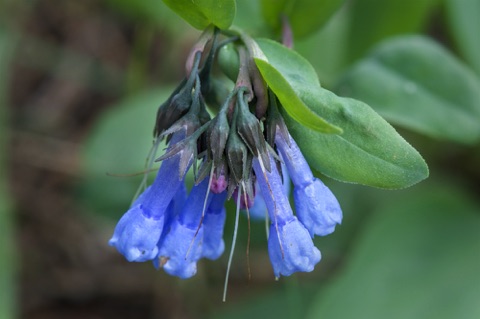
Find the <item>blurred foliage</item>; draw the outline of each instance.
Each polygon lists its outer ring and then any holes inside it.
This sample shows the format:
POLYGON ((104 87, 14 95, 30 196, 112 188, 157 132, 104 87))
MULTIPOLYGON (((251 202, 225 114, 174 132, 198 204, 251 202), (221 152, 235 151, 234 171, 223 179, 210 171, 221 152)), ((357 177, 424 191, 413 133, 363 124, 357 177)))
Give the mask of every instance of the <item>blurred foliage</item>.
POLYGON ((346 0, 325 0, 321 1, 311 0, 261 0, 261 9, 264 19, 273 30, 279 32, 282 26, 282 22, 279 16, 287 18, 295 37, 303 37, 317 30, 326 23, 334 12, 339 9, 346 0))
POLYGON ((94 210, 113 217, 118 215, 118 211, 129 205, 134 195, 142 177, 148 152, 153 144, 153 137, 154 115, 161 101, 167 99, 172 88, 168 87, 157 90, 142 92, 128 98, 114 106, 100 117, 96 126, 92 128, 90 138, 85 141, 82 161, 86 177, 82 186, 82 197, 88 200, 87 204, 93 206, 94 210))
POLYGON ((368 56, 352 67, 342 79, 337 90, 340 94, 349 96, 366 102, 389 121, 404 127, 435 138, 450 140, 460 143, 473 144, 477 143, 480 138, 480 81, 471 70, 446 50, 428 38, 417 36, 403 36, 387 40, 376 46, 368 56))
POLYGON ((450 26, 450 31, 453 35, 453 39, 464 57, 476 72, 480 76, 480 42, 478 39, 478 31, 480 28, 480 20, 477 18, 480 11, 480 1, 474 0, 445 0, 445 4, 447 8, 447 12, 448 22, 450 26))
MULTIPOLYGON (((308 37, 295 39, 294 46, 311 64, 319 76, 322 87, 331 88, 348 77, 357 90, 342 91, 340 85, 337 93, 351 95, 368 103, 399 129, 427 160, 433 178, 408 190, 390 192, 326 180, 344 209, 344 224, 331 236, 316 240, 324 258, 313 273, 298 275, 275 282, 270 272, 266 277, 272 279, 259 290, 254 283, 243 291, 230 290, 229 303, 222 305, 213 298, 220 297, 221 285, 217 281, 210 305, 177 304, 181 308, 202 309, 195 317, 235 318, 417 318, 426 319, 459 318, 472 319, 480 317, 480 237, 480 180, 478 132, 480 45, 478 38, 480 1, 476 0, 351 0, 344 3, 338 11, 312 24, 314 9, 306 20, 308 37), (413 34, 428 38, 419 53, 405 36, 401 57, 380 72, 378 50, 393 37, 413 34), (402 72, 409 71, 409 67, 424 78, 405 78, 402 72), (403 91, 412 88, 413 83, 418 93, 412 96, 403 91)), ((148 58, 154 36, 162 33, 167 59, 158 66, 162 74, 173 75, 172 69, 183 69, 180 48, 199 34, 159 0, 109 0, 97 9, 121 16, 133 40, 126 69, 97 58, 85 59, 86 52, 75 46, 52 45, 55 36, 41 38, 23 34, 29 49, 18 53, 20 65, 43 70, 50 76, 65 80, 78 77, 78 65, 89 65, 91 79, 79 81, 92 91, 115 93, 115 99, 90 127, 81 149, 80 164, 82 171, 76 200, 94 214, 84 218, 105 221, 107 234, 113 231, 114 222, 129 205, 142 175, 124 176, 142 172, 152 140, 152 132, 156 109, 166 98, 176 83, 148 81, 146 77, 155 70, 148 58), (60 56, 72 59, 64 71, 53 68, 60 56)), ((0 181, 0 319, 12 317, 15 292, 12 275, 15 265, 12 261, 10 201, 2 178, 0 181)), ((234 24, 256 36, 279 37, 271 28, 272 20, 263 20, 260 0, 238 0, 234 24)), ((0 70, 4 76, 13 66, 6 57, 11 53, 13 34, 26 32, 19 27, 12 31, 0 28, 0 70)), ((6 89, 12 90, 7 75, 0 78, 0 122, 5 123, 6 89)), ((159 294, 165 298, 180 295, 188 282, 176 283, 176 290, 159 294)), ((254 248, 266 247, 261 233, 252 235, 254 248)), ((8 132, 1 125, 0 144, 4 145, 8 132)), ((231 234, 231 215, 227 221, 226 238, 231 234)), ((0 177, 5 176, 3 156, 0 162, 0 177)), ((164 281, 155 283, 155 289, 164 290, 164 281)), ((257 222, 251 229, 256 232, 264 227, 257 222)), ((38 112, 47 118, 56 111, 38 112)), ((95 242, 97 246, 106 247, 106 242, 95 242)), ((241 234, 241 241, 246 242, 246 234, 241 234)), ((195 290, 195 296, 206 293, 195 290)), ((31 116, 37 122, 43 118, 31 116)), ((343 1, 329 1, 338 5, 343 1)), ((278 21, 272 26, 278 29, 278 21)))
POLYGON ((133 22, 141 22, 142 25, 147 24, 151 24, 159 27, 164 28, 173 33, 179 32, 188 28, 188 25, 181 19, 170 11, 163 1, 155 0, 132 1, 130 0, 107 0, 108 5, 117 10, 127 17, 133 22))
POLYGON ((429 16, 439 1, 437 0, 414 0, 394 1, 372 0, 354 0, 351 2, 350 19, 348 41, 349 45, 348 54, 349 61, 353 61, 361 57, 376 43, 390 36, 401 34, 416 33, 427 26, 429 16))
POLYGON ((477 273, 480 268, 480 219, 478 215, 480 207, 460 190, 449 185, 440 186, 434 183, 426 182, 414 190, 410 190, 381 206, 373 214, 352 249, 348 264, 332 283, 316 296, 308 318, 370 318, 409 318, 413 319, 434 318, 476 318, 480 316, 480 305, 477 301, 480 278, 477 273))
POLYGON ((281 318, 303 318, 306 312, 306 318, 330 318, 334 319, 365 318, 377 319, 390 318, 477 318, 480 314, 480 307, 477 302, 480 279, 477 273, 480 266, 480 231, 479 205, 455 186, 439 186, 434 182, 426 182, 417 188, 402 192, 383 202, 369 217, 353 245, 345 267, 325 284, 315 287, 310 283, 300 287, 287 283, 262 299, 257 297, 240 306, 231 308, 215 318, 262 318, 270 316, 281 318), (315 296, 311 296, 315 289, 320 290, 315 296), (307 304, 313 305, 308 309, 304 309, 307 304), (289 306, 286 310, 281 304, 289 306))
POLYGON ((8 141, 8 115, 7 106, 8 100, 7 96, 9 87, 9 74, 8 67, 11 62, 12 56, 16 41, 16 37, 8 33, 0 24, 0 72, 3 76, 0 79, 0 319, 6 319, 13 318, 16 311, 16 288, 14 280, 17 274, 15 269, 17 264, 14 252, 13 226, 12 205, 7 184, 6 155, 6 149, 8 141))

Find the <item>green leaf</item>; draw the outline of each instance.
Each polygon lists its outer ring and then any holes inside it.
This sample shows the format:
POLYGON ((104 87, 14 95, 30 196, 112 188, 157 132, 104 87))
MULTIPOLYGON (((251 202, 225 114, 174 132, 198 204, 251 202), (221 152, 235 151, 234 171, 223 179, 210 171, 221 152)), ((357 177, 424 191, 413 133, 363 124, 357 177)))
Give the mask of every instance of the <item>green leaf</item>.
POLYGON ((232 23, 235 17, 236 5, 235 0, 198 0, 194 1, 188 0, 163 0, 164 3, 180 16, 194 27, 198 29, 205 29, 208 25, 213 24, 222 29, 228 29, 232 23))
POLYGON ((335 94, 321 88, 315 73, 310 64, 299 55, 277 43, 269 40, 257 40, 258 49, 254 50, 255 60, 264 78, 281 102, 284 116, 291 133, 300 146, 311 166, 322 173, 338 180, 385 188, 400 188, 409 186, 427 177, 428 169, 422 157, 381 117, 367 105, 359 101, 337 97, 335 94), (343 135, 324 134, 335 132, 334 128, 343 128, 343 135))
POLYGON ((409 186, 427 177, 428 169, 424 161, 415 149, 408 144, 393 128, 367 105, 357 100, 340 98, 328 91, 321 88, 315 73, 310 64, 299 55, 277 43, 269 40, 256 40, 259 48, 254 51, 255 60, 263 77, 282 103, 285 118, 291 132, 313 168, 335 179, 385 188, 400 188, 409 186), (334 132, 330 127, 343 129, 343 135, 327 135, 318 132, 334 132), (321 118, 321 124, 311 123, 321 118))
POLYGON ((235 17, 236 9, 236 0, 196 0, 195 3, 209 20, 220 29, 227 29, 231 26, 233 21, 235 17))
POLYGON ((163 0, 164 3, 177 14, 194 27, 201 30, 206 28, 210 23, 209 19, 205 15, 200 9, 193 1, 187 0, 163 0))
POLYGON ((314 91, 321 88, 315 71, 308 61, 294 51, 289 49, 274 41, 263 39, 256 40, 261 51, 255 55, 255 62, 265 80, 269 86, 278 97, 282 105, 291 117, 300 123, 316 131, 326 133, 341 133, 341 128, 331 124, 310 109, 299 97, 307 92, 314 91))
POLYGON ((286 16, 292 28, 294 35, 299 37, 307 35, 317 30, 324 25, 333 14, 338 10, 345 0, 324 0, 320 1, 314 0, 262 0, 261 3, 263 16, 268 25, 275 30, 279 30, 281 27, 281 22, 282 16, 286 16))
POLYGON ((354 66, 341 81, 338 86, 339 94, 349 96, 364 101, 370 105, 390 122, 435 138, 445 139, 463 143, 476 143, 480 138, 480 82, 473 72, 463 65, 452 55, 439 45, 425 37, 417 36, 408 36, 388 40, 381 44, 365 59, 354 66))
POLYGON ((390 201, 374 214, 353 248, 353 254, 347 262, 346 268, 331 285, 317 295, 307 318, 351 319, 452 319, 471 319, 480 317, 480 277, 478 273, 480 266, 480 220, 478 204, 465 197, 456 189, 434 187, 430 185, 424 189, 416 188, 394 201, 390 201))
POLYGON ((294 120, 283 110, 284 117, 291 134, 302 150, 309 163, 313 168, 330 177, 342 181, 363 184, 376 187, 393 189, 408 187, 428 177, 428 167, 418 152, 411 146, 396 132, 394 128, 365 103, 352 99, 339 97, 327 90, 319 88, 302 96, 303 101, 316 113, 335 125, 342 127, 343 131, 342 135, 325 134, 319 133, 300 124, 294 120))
POLYGON ((478 19, 480 11, 480 1, 476 0, 446 0, 445 2, 447 10, 446 10, 448 19, 455 38, 454 39, 462 53, 464 57, 480 76, 480 44, 478 32, 480 29, 480 19, 478 19))
POLYGON ((356 0, 351 2, 349 9, 351 16, 349 44, 348 52, 350 62, 362 56, 377 42, 388 37, 395 35, 418 32, 428 23, 428 18, 433 7, 437 4, 439 0, 403 0, 399 1, 371 0, 356 0))

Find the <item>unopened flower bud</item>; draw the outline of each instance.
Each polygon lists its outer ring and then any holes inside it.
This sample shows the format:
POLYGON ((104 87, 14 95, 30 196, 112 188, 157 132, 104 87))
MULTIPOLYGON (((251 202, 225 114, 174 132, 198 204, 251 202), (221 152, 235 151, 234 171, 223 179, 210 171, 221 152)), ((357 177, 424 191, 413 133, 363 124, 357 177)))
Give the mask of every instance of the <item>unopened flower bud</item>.
POLYGON ((252 154, 257 157, 260 157, 267 170, 269 171, 271 170, 269 157, 262 131, 258 120, 249 110, 243 97, 242 98, 240 93, 237 99, 238 117, 237 121, 238 133, 252 154))

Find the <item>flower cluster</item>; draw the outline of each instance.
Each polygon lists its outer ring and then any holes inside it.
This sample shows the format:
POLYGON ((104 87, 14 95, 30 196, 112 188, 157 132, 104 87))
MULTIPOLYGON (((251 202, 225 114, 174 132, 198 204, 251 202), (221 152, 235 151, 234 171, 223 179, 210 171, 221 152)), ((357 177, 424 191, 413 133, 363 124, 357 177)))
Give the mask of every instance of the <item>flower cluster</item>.
POLYGON ((312 174, 307 162, 290 134, 278 110, 278 100, 262 79, 251 57, 248 45, 237 38, 224 40, 235 42, 239 58, 238 75, 227 96, 222 95, 212 71, 215 54, 222 43, 218 43, 216 30, 207 30, 193 49, 187 61, 187 77, 159 108, 154 129, 155 145, 166 139, 168 147, 163 155, 157 159, 162 164, 152 185, 145 189, 119 221, 109 242, 129 261, 153 261, 154 265, 172 275, 185 279, 195 275, 198 261, 202 258, 218 259, 224 251, 223 231, 226 218, 225 202, 233 197, 237 204, 237 223, 239 208, 250 210, 252 216, 265 216, 270 222, 268 241, 269 254, 275 277, 288 276, 295 272, 311 272, 322 256, 311 240, 314 235, 322 236, 332 233, 343 217, 338 201, 330 190, 312 174), (192 168, 195 176, 195 184, 188 193, 185 184, 186 172, 192 168), (294 211, 289 203, 290 179, 293 186, 294 211))

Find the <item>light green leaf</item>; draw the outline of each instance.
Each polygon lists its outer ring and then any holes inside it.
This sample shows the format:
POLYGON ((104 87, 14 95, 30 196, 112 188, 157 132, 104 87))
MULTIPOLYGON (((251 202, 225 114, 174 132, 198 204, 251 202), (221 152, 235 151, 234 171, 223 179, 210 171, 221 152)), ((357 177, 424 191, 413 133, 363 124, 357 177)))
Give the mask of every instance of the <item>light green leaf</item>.
POLYGON ((480 277, 478 273, 480 266, 480 225, 479 206, 454 189, 429 186, 423 190, 415 189, 378 210, 352 248, 353 253, 344 270, 331 285, 317 295, 307 318, 352 319, 472 319, 480 317, 480 277))
POLYGON ((437 44, 427 38, 419 36, 408 36, 388 40, 381 44, 366 58, 353 67, 340 82, 337 90, 339 94, 349 96, 363 101, 367 103, 388 120, 393 123, 436 138, 445 139, 463 143, 476 143, 480 138, 480 82, 473 72, 459 62, 453 55, 437 44))
POLYGON ((304 36, 317 30, 324 25, 333 14, 338 10, 345 0, 324 0, 320 1, 314 0, 262 0, 261 3, 263 16, 268 25, 275 30, 279 30, 281 27, 281 20, 283 15, 287 17, 292 28, 294 35, 298 37, 304 36))
POLYGON ((341 128, 331 124, 324 119, 317 113, 313 112, 299 97, 307 92, 314 91, 320 88, 318 78, 312 66, 302 57, 294 51, 289 49, 274 41, 263 39, 258 39, 257 41, 262 53, 255 56, 255 62, 266 82, 279 99, 282 105, 291 117, 300 123, 316 131, 326 133, 341 133, 341 128))
POLYGON ((428 18, 432 9, 440 0, 403 0, 399 1, 371 0, 357 0, 351 1, 349 9, 351 16, 349 44, 348 52, 350 62, 362 56, 376 43, 388 37, 395 35, 418 32, 428 23, 428 18))
POLYGON ((407 187, 424 179, 428 176, 428 167, 418 152, 403 139, 387 122, 365 103, 352 99, 339 97, 327 90, 320 88, 302 96, 302 100, 316 113, 329 122, 343 128, 343 134, 337 135, 319 133, 300 124, 283 111, 284 118, 292 136, 299 145, 311 167, 332 178, 346 182, 358 183, 376 187, 393 189, 407 187))
POLYGON ((480 19, 478 18, 480 13, 480 1, 476 0, 446 0, 445 2, 447 10, 446 10, 451 28, 455 37, 454 39, 463 54, 465 58, 478 74, 476 75, 480 75, 480 43, 478 31, 480 28, 480 19))
POLYGON ((199 7, 189 0, 163 0, 164 3, 177 14, 194 27, 201 30, 206 28, 210 23, 209 19, 205 15, 200 9, 199 7))
POLYGON ((235 0, 198 0, 194 1, 188 0, 163 0, 164 3, 180 16, 194 27, 198 29, 205 29, 208 25, 213 24, 222 29, 228 29, 232 23, 235 17, 236 5, 235 0))

